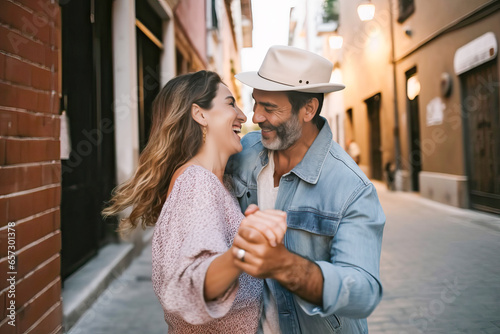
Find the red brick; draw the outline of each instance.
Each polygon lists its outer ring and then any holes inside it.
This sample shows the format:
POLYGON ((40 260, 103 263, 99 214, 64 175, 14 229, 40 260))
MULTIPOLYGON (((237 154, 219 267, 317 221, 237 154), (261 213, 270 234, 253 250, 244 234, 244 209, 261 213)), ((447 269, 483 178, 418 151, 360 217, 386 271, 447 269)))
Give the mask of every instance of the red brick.
POLYGON ((5 60, 6 56, 2 54, 0 54, 0 79, 2 79, 2 81, 5 77, 5 60))
POLYGON ((53 49, 49 46, 45 46, 44 53, 45 51, 45 62, 46 66, 56 71, 58 70, 58 51, 57 49, 53 49))
POLYGON ((59 276, 60 270, 60 255, 58 253, 42 266, 31 272, 16 284, 16 304, 20 307, 26 303, 40 291, 42 290, 59 276))
POLYGON ((18 131, 18 114, 17 112, 0 108, 0 136, 13 136, 17 135, 18 131))
POLYGON ((40 137, 59 138, 59 118, 52 115, 42 115, 25 112, 19 112, 17 117, 18 121, 18 129, 16 135, 22 137, 40 137))
POLYGON ((31 16, 30 12, 18 5, 8 1, 3 1, 2 5, 2 9, 0 12, 0 21, 18 30, 23 31, 23 27, 22 18, 26 18, 31 16))
POLYGON ((50 91, 52 88, 51 82, 52 80, 52 74, 50 70, 34 66, 32 68, 31 77, 32 87, 43 90, 50 91))
POLYGON ((46 290, 38 296, 32 301, 22 307, 18 312, 18 322, 20 333, 25 333, 37 320, 41 318, 48 309, 61 300, 60 296, 61 284, 59 279, 46 290))
POLYGON ((27 110, 36 111, 38 107, 37 92, 23 87, 10 85, 4 83, 0 83, 0 102, 4 106, 26 109, 27 110))
MULTIPOLYGON (((60 253, 61 245, 61 233, 58 231, 48 238, 44 240, 34 244, 29 247, 17 253, 17 265, 16 270, 18 279, 22 278, 41 264, 56 254, 60 253)), ((8 286, 7 278, 9 270, 7 264, 6 258, 3 258, 0 262, 0 268, 3 270, 0 273, 0 291, 4 289, 8 286)))
POLYGON ((0 195, 3 195, 21 191, 39 187, 43 185, 42 178, 42 166, 23 166, 19 167, 15 166, 10 166, 6 167, 0 167, 0 179, 4 180, 0 186, 0 195))
POLYGON ((54 308, 50 310, 50 313, 44 316, 43 320, 34 327, 29 333, 58 333, 56 334, 63 333, 61 325, 62 321, 62 302, 58 302, 54 308))
POLYGON ((17 32, 2 26, 0 26, 0 50, 4 50, 8 53, 15 54, 24 59, 26 59, 38 64, 51 68, 54 61, 54 57, 51 53, 51 48, 40 41, 33 40, 17 32))
POLYGON ((17 59, 10 56, 6 58, 5 65, 6 66, 5 73, 5 77, 6 81, 9 81, 14 83, 21 84, 27 86, 31 86, 32 70, 33 65, 27 63, 17 59))
POLYGON ((51 93, 47 92, 37 92, 37 106, 36 111, 47 113, 51 113, 51 93))
POLYGON ((17 0, 18 2, 36 12, 43 13, 48 16, 51 21, 55 21, 60 20, 60 14, 59 7, 56 2, 49 0, 41 0, 37 1, 29 0, 17 0))
POLYGON ((0 323, 0 333, 5 334, 16 334, 20 332, 17 332, 17 327, 9 325, 7 321, 7 319, 5 319, 3 323, 0 323))
POLYGON ((28 110, 31 111, 40 111, 38 107, 38 94, 37 92, 32 90, 33 89, 27 89, 19 87, 15 87, 17 90, 17 99, 15 107, 28 110))
POLYGON ((39 190, 21 195, 9 197, 7 198, 8 202, 7 206, 8 210, 8 221, 14 221, 31 216, 37 213, 45 211, 52 208, 58 207, 60 204, 60 195, 61 190, 59 186, 39 190), (29 205, 25 204, 29 203, 29 205))
POLYGON ((4 181, 0 185, 0 195, 4 195, 31 189, 41 187, 47 185, 56 184, 61 182, 61 166, 59 162, 46 164, 23 166, 0 166, 0 179, 4 181))
POLYGON ((1 198, 0 201, 0 227, 2 227, 6 225, 8 221, 8 199, 6 198, 1 198))
POLYGON ((17 96, 18 90, 14 87, 8 84, 2 83, 0 81, 0 104, 4 106, 6 106, 15 107, 17 103, 17 96))
POLYGON ((50 43, 50 27, 51 21, 47 14, 41 13, 39 12, 31 13, 24 8, 11 2, 4 1, 0 15, 0 21, 2 21, 11 27, 22 32, 22 34, 32 38, 38 39, 45 43, 50 43))
MULTIPOLYGON (((16 235, 16 249, 20 249, 26 246, 35 241, 40 239, 53 232, 55 232, 56 214, 59 214, 59 211, 52 211, 43 215, 21 223, 17 223, 15 227, 16 235)), ((0 238, 6 241, 7 239, 7 230, 4 232, 0 232, 0 238)), ((1 257, 7 256, 7 250, 5 249, 0 252, 1 257)))
MULTIPOLYGON (((61 92, 57 92, 57 90, 55 91, 58 93, 52 94, 51 99, 52 111, 51 109, 52 114, 56 114, 59 115, 61 110, 60 109, 60 100, 59 95, 60 97, 61 92)), ((58 83, 58 81, 55 81, 55 83, 58 83)), ((56 89, 58 89, 57 87, 56 89)))
POLYGON ((21 140, 8 138, 10 139, 5 139, 5 165, 33 162, 40 162, 45 161, 60 160, 60 144, 59 140, 47 139, 49 140, 21 140))
POLYGON ((45 46, 41 42, 37 42, 30 39, 16 32, 2 26, 0 26, 0 50, 3 50, 9 53, 16 54, 23 58, 27 59, 35 63, 40 64, 46 64, 45 53, 45 46))
POLYGON ((57 183, 61 183, 61 165, 60 161, 52 164, 44 164, 42 167, 42 183, 45 185, 57 183))
POLYGON ((6 159, 6 139, 0 138, 0 165, 5 165, 6 159))
POLYGON ((5 318, 7 314, 7 309, 6 305, 7 297, 7 291, 3 291, 5 292, 0 292, 0 319, 5 319, 5 318))
POLYGON ((54 115, 42 115, 29 112, 16 111, 8 110, 0 108, 0 136, 38 137, 47 137, 55 139, 59 137, 59 127, 60 120, 58 116, 54 115))

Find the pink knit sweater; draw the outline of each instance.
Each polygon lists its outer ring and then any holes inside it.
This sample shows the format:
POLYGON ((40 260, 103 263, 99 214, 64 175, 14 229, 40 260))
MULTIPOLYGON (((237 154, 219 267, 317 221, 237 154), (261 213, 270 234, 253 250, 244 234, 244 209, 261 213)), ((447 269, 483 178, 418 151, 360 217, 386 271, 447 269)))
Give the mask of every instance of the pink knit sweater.
POLYGON ((263 281, 243 273, 237 282, 231 286, 223 296, 213 301, 205 302, 203 293, 205 276, 211 261, 229 249, 243 217, 236 199, 228 189, 229 185, 224 186, 215 175, 201 166, 191 165, 176 179, 174 186, 163 207, 155 227, 152 243, 152 276, 153 288, 164 310, 165 318, 169 328, 169 333, 256 333, 260 316, 263 281))

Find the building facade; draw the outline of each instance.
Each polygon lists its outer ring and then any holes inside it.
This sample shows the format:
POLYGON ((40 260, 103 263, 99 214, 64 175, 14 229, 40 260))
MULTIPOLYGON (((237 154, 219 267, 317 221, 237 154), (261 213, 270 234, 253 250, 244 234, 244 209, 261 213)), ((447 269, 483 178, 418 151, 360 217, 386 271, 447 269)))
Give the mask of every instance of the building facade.
POLYGON ((127 241, 120 240, 116 234, 117 218, 103 220, 100 213, 113 188, 130 177, 137 167, 139 155, 149 138, 152 101, 164 84, 176 75, 203 69, 216 70, 235 93, 239 90, 232 76, 240 67, 239 51, 245 44, 251 43, 251 5, 249 0, 159 0, 137 1, 89 0, 59 1, 5 0, 0 3, 0 264, 1 271, 0 296, 0 333, 58 333, 69 329, 134 255, 139 253, 151 234, 138 229, 127 241), (7 247, 15 237, 15 256, 9 256, 7 247), (11 312, 16 317, 16 327, 9 325, 11 312), (9 271, 15 273, 12 286, 7 280, 9 271), (89 273, 98 278, 102 281, 87 281, 89 273), (17 290, 15 296, 9 297, 11 289, 17 290), (14 299, 12 311, 7 308, 14 299))
MULTIPOLYGON (((322 23, 316 23, 316 45, 324 45, 317 52, 330 59, 340 71, 346 88, 343 92, 342 111, 330 120, 333 128, 343 128, 345 143, 354 140, 361 148, 360 167, 372 179, 394 181, 395 188, 406 191, 418 191, 423 197, 454 206, 500 213, 500 124, 497 43, 500 32, 500 1, 476 0, 470 1, 374 0, 375 14, 371 20, 361 21, 357 11, 362 1, 339 0, 322 2, 338 2, 338 18, 330 28, 321 30, 322 23), (334 48, 331 42, 340 36, 343 41, 341 48, 334 48)), ((327 7, 316 6, 316 13, 327 7)))

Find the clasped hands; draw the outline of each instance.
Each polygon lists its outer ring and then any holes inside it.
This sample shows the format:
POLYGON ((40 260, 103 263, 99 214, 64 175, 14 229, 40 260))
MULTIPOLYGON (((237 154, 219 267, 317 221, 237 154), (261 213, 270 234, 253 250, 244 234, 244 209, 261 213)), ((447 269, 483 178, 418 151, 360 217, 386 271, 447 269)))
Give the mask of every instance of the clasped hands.
POLYGON ((284 271, 287 264, 290 253, 283 244, 283 242, 287 227, 286 220, 286 213, 279 210, 259 210, 258 206, 251 204, 245 212, 245 217, 242 221, 232 246, 232 252, 234 259, 234 265, 251 276, 259 278, 277 278, 280 273, 284 271))

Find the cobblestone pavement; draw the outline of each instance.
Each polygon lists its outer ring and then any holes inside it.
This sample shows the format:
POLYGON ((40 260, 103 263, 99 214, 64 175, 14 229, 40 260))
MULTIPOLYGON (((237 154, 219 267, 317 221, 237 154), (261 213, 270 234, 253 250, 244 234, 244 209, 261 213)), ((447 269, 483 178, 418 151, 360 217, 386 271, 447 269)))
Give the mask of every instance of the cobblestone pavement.
POLYGON ((421 198, 415 194, 392 192, 380 189, 379 194, 387 219, 384 235, 381 262, 381 277, 384 288, 384 299, 369 319, 370 334, 384 333, 399 334, 412 333, 441 333, 445 334, 464 333, 500 333, 500 217, 454 208, 421 198))
MULTIPOLYGON (((381 276, 384 287, 384 299, 369 319, 370 334, 410 334, 417 333, 444 334, 467 333, 500 333, 500 217, 453 208, 423 199, 419 195, 396 192, 389 192, 377 185, 379 195, 387 217, 383 243, 381 266, 381 276)), ((70 334, 99 334, 166 333, 167 329, 160 304, 153 292, 151 284, 151 249, 149 244, 142 253, 122 275, 116 279, 72 329, 70 334)))

